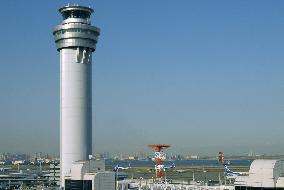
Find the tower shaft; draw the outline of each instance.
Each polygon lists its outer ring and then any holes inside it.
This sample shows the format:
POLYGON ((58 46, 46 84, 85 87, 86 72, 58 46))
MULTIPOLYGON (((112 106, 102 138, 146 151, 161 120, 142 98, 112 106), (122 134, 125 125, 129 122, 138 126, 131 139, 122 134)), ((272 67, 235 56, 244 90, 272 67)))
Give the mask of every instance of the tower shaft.
POLYGON ((70 173, 72 163, 79 160, 88 160, 88 156, 92 154, 92 83, 92 70, 91 57, 87 63, 77 63, 76 58, 78 50, 81 54, 84 50, 80 50, 73 48, 65 48, 60 51, 60 94, 60 124, 61 132, 60 136, 61 140, 60 152, 61 170, 62 182, 64 177, 70 173))

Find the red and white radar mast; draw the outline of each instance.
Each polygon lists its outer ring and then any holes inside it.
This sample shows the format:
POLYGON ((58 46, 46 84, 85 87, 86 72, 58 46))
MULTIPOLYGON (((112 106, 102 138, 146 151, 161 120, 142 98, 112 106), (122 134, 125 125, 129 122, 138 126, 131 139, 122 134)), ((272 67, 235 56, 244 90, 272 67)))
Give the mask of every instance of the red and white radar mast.
POLYGON ((156 178, 161 178, 165 176, 164 169, 165 171, 164 166, 165 168, 164 163, 163 165, 165 158, 166 160, 166 155, 162 150, 170 147, 172 145, 166 144, 149 144, 148 147, 152 148, 155 152, 155 164, 156 178))

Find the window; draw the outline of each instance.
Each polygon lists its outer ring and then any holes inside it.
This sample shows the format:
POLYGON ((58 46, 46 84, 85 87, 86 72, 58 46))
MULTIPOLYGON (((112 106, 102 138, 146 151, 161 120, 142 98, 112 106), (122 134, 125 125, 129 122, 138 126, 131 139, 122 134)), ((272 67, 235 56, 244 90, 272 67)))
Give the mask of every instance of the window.
POLYGON ((66 11, 62 13, 63 17, 63 19, 73 18, 77 18, 88 19, 90 18, 90 12, 86 11, 78 10, 68 10, 70 11, 66 11))
POLYGON ((78 32, 87 34, 98 35, 97 32, 91 30, 78 28, 72 28, 68 29, 63 29, 59 31, 56 32, 55 35, 59 35, 63 34, 67 32, 78 32))
POLYGON ((80 189, 81 190, 92 190, 92 181, 90 180, 65 180, 65 190, 76 190, 80 189))

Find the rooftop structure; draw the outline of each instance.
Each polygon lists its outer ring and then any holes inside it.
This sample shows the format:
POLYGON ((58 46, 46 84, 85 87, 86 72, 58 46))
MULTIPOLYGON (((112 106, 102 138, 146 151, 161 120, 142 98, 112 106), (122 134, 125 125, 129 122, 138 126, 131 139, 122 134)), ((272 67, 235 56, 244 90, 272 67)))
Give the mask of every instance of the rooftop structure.
POLYGON ((77 161, 72 164, 72 168, 71 171, 70 176, 65 176, 65 189, 68 190, 80 189, 85 190, 115 190, 115 173, 113 172, 109 172, 105 171, 105 161, 103 160, 90 160, 86 161, 77 161))
POLYGON ((235 182, 236 190, 259 188, 266 189, 264 188, 279 189, 284 189, 284 161, 278 160, 257 160, 253 161, 250 167, 249 174, 248 176, 239 176, 237 177, 235 182))

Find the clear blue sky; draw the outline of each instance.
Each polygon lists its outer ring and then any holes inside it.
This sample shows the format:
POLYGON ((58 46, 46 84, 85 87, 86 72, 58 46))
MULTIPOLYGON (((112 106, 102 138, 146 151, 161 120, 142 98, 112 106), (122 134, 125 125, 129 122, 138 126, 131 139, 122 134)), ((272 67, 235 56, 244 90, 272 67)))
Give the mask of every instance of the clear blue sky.
POLYGON ((93 131, 94 151, 126 152, 145 151, 147 143, 169 143, 173 145, 171 152, 211 154, 221 150, 229 154, 248 152, 252 150, 258 153, 284 153, 284 1, 280 0, 269 1, 257 0, 246 1, 208 0, 131 0, 61 1, 55 0, 43 1, 33 0, 25 1, 7 0, 1 2, 0 57, 1 61, 0 68, 0 152, 59 152, 59 55, 56 50, 51 29, 63 20, 56 9, 69 3, 78 3, 96 8, 91 23, 101 28, 101 36, 94 56, 93 95, 93 131))

